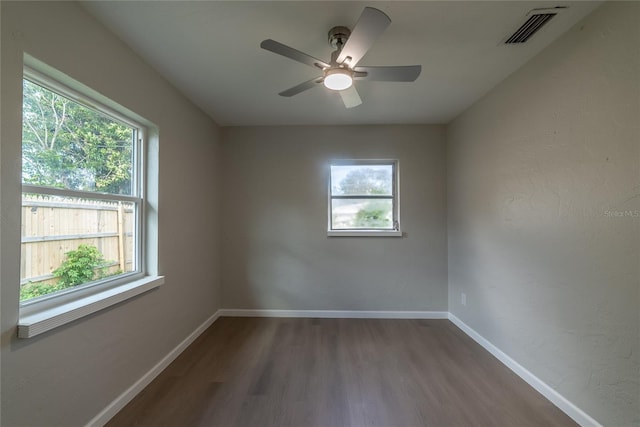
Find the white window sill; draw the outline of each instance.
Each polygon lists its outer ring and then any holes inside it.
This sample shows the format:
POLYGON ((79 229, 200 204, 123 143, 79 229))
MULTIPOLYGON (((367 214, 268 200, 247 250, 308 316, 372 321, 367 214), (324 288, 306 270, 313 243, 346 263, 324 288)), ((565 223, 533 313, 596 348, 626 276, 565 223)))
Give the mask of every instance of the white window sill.
POLYGON ((349 230, 341 231, 335 230, 327 231, 327 236, 330 237, 402 237, 402 231, 396 230, 361 230, 363 231, 349 230))
POLYGON ((94 313, 160 286, 164 283, 164 276, 150 276, 118 286, 69 302, 24 315, 20 314, 18 325, 18 338, 30 338, 94 313))

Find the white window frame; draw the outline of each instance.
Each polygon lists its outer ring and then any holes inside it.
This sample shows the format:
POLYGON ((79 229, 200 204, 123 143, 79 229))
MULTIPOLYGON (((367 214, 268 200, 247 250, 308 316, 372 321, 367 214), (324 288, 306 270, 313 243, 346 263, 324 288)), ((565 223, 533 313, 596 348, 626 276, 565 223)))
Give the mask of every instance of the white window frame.
MULTIPOLYGON (((53 77, 28 65, 23 67, 23 78, 54 92, 112 119, 130 126, 136 130, 132 177, 132 196, 105 193, 73 190, 26 184, 22 184, 22 193, 31 193, 54 196, 71 197, 99 200, 119 201, 133 203, 135 207, 135 255, 135 271, 129 272, 20 302, 18 333, 19 338, 29 338, 93 313, 157 287, 164 283, 164 278, 148 270, 147 235, 147 220, 146 179, 148 175, 146 168, 146 153, 148 145, 148 132, 147 127, 127 113, 125 109, 109 101, 109 106, 97 99, 90 90, 84 91, 76 89, 85 87, 67 77, 65 81, 71 81, 73 88, 53 77)), ((40 65, 39 61, 31 60, 34 65, 40 65)), ((39 68, 49 68, 43 64, 39 68)), ((50 74, 62 74, 54 72, 50 74)))
POLYGON ((328 172, 328 223, 327 236, 332 237, 402 237, 400 222, 399 173, 399 161, 396 159, 338 159, 329 161, 328 172), (331 166, 364 166, 368 165, 383 165, 392 166, 392 195, 369 195, 363 196, 341 195, 332 195, 331 166), (388 199, 392 200, 393 228, 352 229, 334 229, 332 226, 332 206, 333 200, 344 199, 388 199))

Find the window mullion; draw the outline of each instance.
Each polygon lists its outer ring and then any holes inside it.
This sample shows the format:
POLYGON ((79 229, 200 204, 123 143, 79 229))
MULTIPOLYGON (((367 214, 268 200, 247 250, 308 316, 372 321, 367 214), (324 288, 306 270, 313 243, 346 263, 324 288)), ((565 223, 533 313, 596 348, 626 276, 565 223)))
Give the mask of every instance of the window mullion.
POLYGON ((123 201, 137 203, 139 203, 143 200, 139 197, 124 195, 73 190, 52 187, 48 187, 26 184, 22 184, 22 192, 27 193, 66 197, 83 198, 95 200, 123 201))
POLYGON ((334 199, 365 199, 363 200, 372 199, 381 199, 383 200, 394 199, 394 195, 332 195, 331 197, 334 199))

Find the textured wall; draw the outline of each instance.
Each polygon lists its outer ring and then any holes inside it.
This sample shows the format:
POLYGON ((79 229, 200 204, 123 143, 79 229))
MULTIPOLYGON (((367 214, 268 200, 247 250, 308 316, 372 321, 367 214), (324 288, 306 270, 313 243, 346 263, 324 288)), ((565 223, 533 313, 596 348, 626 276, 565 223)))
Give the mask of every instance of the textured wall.
POLYGON ((447 310, 446 242, 443 128, 438 126, 346 126, 342 127, 281 127, 223 128, 224 177, 223 208, 223 307, 228 308, 362 310, 447 310), (334 158, 390 158, 399 160, 401 224, 407 238, 330 238, 326 237, 327 215, 328 161, 334 158))
POLYGON ((1 242, 2 426, 76 426, 85 424, 138 379, 219 308, 218 218, 219 164, 218 128, 213 123, 117 39, 74 3, 2 2, 2 30, 1 205, 1 242), (16 337, 19 298, 21 89, 23 51, 29 53, 155 123, 159 129, 159 263, 167 282, 161 288, 32 339, 19 341, 16 337))
POLYGON ((483 98, 447 127, 449 275, 449 310, 605 426, 636 425, 640 422, 639 370, 640 190, 640 93, 639 89, 640 3, 606 3, 483 98), (461 306, 461 292, 467 293, 467 306, 461 306))

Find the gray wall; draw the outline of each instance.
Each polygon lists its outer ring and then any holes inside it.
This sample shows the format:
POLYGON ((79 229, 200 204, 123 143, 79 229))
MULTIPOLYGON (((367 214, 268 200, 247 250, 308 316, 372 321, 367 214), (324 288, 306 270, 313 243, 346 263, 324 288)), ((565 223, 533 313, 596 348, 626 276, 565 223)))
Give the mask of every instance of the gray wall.
POLYGON ((363 310, 449 310, 524 366, 605 425, 638 424, 640 228, 638 189, 640 185, 638 55, 639 4, 606 4, 521 69, 447 127, 446 160, 448 187, 445 193, 445 129, 440 126, 308 127, 227 128, 222 131, 84 11, 73 3, 1 2, 2 36, 1 73, 0 292, 2 361, 2 425, 80 425, 91 419, 220 307, 232 308, 363 310), (160 262, 167 284, 152 292, 30 340, 15 339, 18 312, 20 196, 20 84, 23 52, 28 52, 157 124, 160 131, 160 262), (401 216, 406 238, 326 238, 327 160, 337 158, 399 158, 401 174, 401 216), (460 292, 467 294, 467 306, 460 306, 460 292))
POLYGON ((220 307, 218 250, 219 152, 219 132, 218 127, 117 39, 74 3, 1 2, 2 13, 1 126, 1 267, 2 425, 82 426, 137 380, 220 307), (159 261, 167 282, 161 288, 30 340, 15 339, 19 300, 21 88, 23 51, 28 53, 67 74, 155 123, 159 129, 159 261))
POLYGON ((443 126, 345 126, 341 127, 252 127, 223 129, 223 248, 223 304, 224 308, 340 310, 447 310, 447 277, 443 126), (327 216, 328 161, 335 158, 398 158, 400 167, 400 207, 402 228, 407 234, 407 238, 330 238, 326 236, 327 216))
POLYGON ((600 8, 492 91, 447 127, 449 278, 449 308, 451 312, 605 426, 640 424, 639 370, 640 186, 639 31, 640 3, 608 3, 600 8), (467 306, 460 305, 462 291, 467 294, 467 306))

